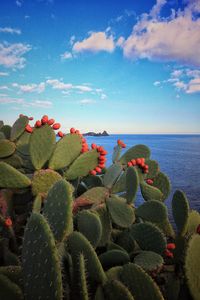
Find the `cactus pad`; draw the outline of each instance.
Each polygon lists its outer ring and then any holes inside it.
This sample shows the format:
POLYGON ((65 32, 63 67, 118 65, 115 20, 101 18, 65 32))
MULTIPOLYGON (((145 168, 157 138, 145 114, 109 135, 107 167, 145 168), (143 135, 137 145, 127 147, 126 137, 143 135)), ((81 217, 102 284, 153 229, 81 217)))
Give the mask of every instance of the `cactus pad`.
POLYGON ((38 194, 35 198, 33 204, 33 206, 32 211, 35 212, 40 213, 42 205, 42 198, 41 194, 38 194))
POLYGON ((22 264, 23 274, 25 285, 25 297, 30 300, 41 299, 45 300, 49 299, 54 300, 62 300, 62 279, 58 253, 53 236, 47 221, 43 216, 37 213, 32 213, 32 214, 26 226, 25 231, 22 253, 22 264))
POLYGON ((106 298, 104 299, 111 300, 122 300, 120 299, 127 300, 132 300, 136 299, 134 298, 129 290, 121 281, 117 280, 111 280, 107 282, 106 283, 103 288, 106 298))
POLYGON ((141 192, 143 197, 146 201, 153 200, 158 200, 162 201, 163 197, 163 193, 157 188, 153 186, 151 186, 144 182, 143 181, 140 185, 141 189, 141 192))
POLYGON ((33 195, 36 195, 40 193, 45 194, 46 194, 54 183, 61 179, 62 179, 61 175, 55 171, 48 169, 44 170, 37 171, 35 172, 32 181, 32 191, 33 195))
POLYGON ((164 262, 163 257, 158 254, 154 252, 150 251, 143 251, 137 255, 134 259, 134 263, 138 265, 144 269, 146 271, 152 271, 158 269, 156 268, 161 268, 164 262))
POLYGON ((91 150, 82 154, 71 164, 69 168, 65 173, 65 177, 67 180, 71 180, 88 175, 89 171, 93 170, 98 164, 98 160, 99 154, 96 149, 92 150, 91 150))
POLYGON ((138 145, 134 146, 126 151, 120 159, 120 163, 125 164, 126 164, 132 159, 140 158, 142 157, 146 159, 148 159, 150 156, 150 150, 147 146, 138 144, 140 145, 138 145))
POLYGON ((173 196, 172 203, 172 211, 174 220, 176 224, 177 229, 179 234, 183 236, 186 233, 187 229, 189 213, 189 206, 186 194, 179 190, 175 191, 175 192, 173 196))
POLYGON ((8 164, 7 164, 4 162, 0 162, 0 187, 3 188, 17 188, 17 189, 21 188, 25 188, 31 185, 31 182, 28 177, 24 175, 8 164))
POLYGON ((121 149, 123 149, 118 145, 117 144, 114 148, 112 156, 112 162, 114 163, 118 161, 121 153, 121 149))
POLYGON ((189 243, 189 244, 186 255, 185 267, 186 275, 188 282, 189 288, 194 300, 199 300, 200 292, 200 278, 199 274, 200 266, 200 255, 199 257, 200 249, 200 235, 196 234, 194 235, 193 235, 189 243))
POLYGON ((137 192, 139 184, 139 182, 138 173, 134 167, 130 167, 127 169, 126 176, 126 199, 128 204, 130 204, 134 202, 136 197, 137 192))
POLYGON ((99 217, 102 225, 102 233, 101 238, 98 244, 98 246, 102 247, 106 245, 110 240, 111 237, 112 225, 110 217, 105 204, 102 205, 96 208, 96 210, 95 210, 99 217))
POLYGON ((164 173, 160 172, 159 172, 153 180, 154 182, 153 181, 153 186, 157 188, 161 191, 163 195, 161 200, 164 201, 169 196, 171 188, 171 185, 169 179, 164 173))
POLYGON ((13 141, 17 139, 24 131, 26 126, 29 122, 29 120, 27 116, 21 116, 23 117, 19 117, 15 122, 12 127, 10 137, 11 141, 13 141))
POLYGON ((13 154, 15 152, 15 148, 16 148, 14 143, 6 139, 2 139, 1 141, 0 139, 0 158, 4 158, 9 156, 13 154))
POLYGON ((198 211, 192 210, 193 211, 189 212, 188 224, 187 228, 187 232, 190 234, 192 234, 196 232, 197 228, 200 223, 200 213, 196 212, 198 211))
POLYGON ((11 126, 7 125, 3 125, 0 130, 0 133, 1 131, 4 135, 6 139, 10 139, 11 130, 11 126))
POLYGON ((159 166, 157 161, 153 160, 149 160, 151 159, 147 160, 146 159, 145 164, 147 164, 149 167, 149 171, 147 175, 146 173, 146 179, 150 178, 151 179, 155 177, 156 177, 157 173, 158 175, 159 170, 159 166))
POLYGON ((117 266, 123 265, 129 262, 130 262, 130 258, 127 252, 115 249, 102 253, 103 254, 99 255, 99 259, 104 269, 106 270, 112 267, 117 266))
POLYGON ((32 163, 36 170, 37 170, 41 169, 51 156, 54 148, 55 146, 55 134, 53 130, 50 126, 46 125, 43 126, 39 128, 35 128, 30 138, 30 147, 29 149, 32 163))
POLYGON ((84 255, 80 253, 79 258, 78 267, 79 265, 79 283, 80 299, 83 300, 89 300, 88 290, 87 283, 87 276, 86 263, 84 257, 84 255))
POLYGON ((125 191, 126 187, 126 174, 128 169, 124 171, 120 176, 113 186, 112 189, 112 193, 119 193, 125 191))
POLYGON ((29 155, 29 145, 30 135, 31 137, 30 133, 29 133, 25 131, 19 138, 16 143, 17 151, 22 154, 25 155, 29 155))
POLYGON ((145 202, 136 209, 136 215, 142 218, 147 221, 149 221, 155 223, 159 223, 164 221, 167 220, 167 209, 165 205, 161 202, 156 200, 150 200, 146 202, 145 202))
POLYGON ((112 188, 112 187, 117 180, 120 175, 122 171, 122 165, 118 163, 116 163, 112 165, 107 169, 105 175, 104 173, 103 182, 104 186, 108 188, 112 188))
POLYGON ((111 195, 111 197, 106 200, 106 204, 109 212, 111 216, 113 222, 117 225, 124 228, 128 227, 135 221, 135 217, 134 210, 132 207, 127 204, 125 199, 117 196, 115 195, 111 195))
POLYGON ((152 224, 147 222, 148 223, 141 223, 132 225, 130 231, 131 234, 138 244, 142 250, 146 250, 155 252, 162 255, 163 254, 165 250, 167 245, 165 237, 162 231, 156 226, 152 224))
POLYGON ((51 158, 49 162, 49 168, 56 170, 66 167, 72 163, 79 155, 81 151, 82 145, 81 137, 79 135, 75 134, 67 134, 61 139, 57 142, 55 149, 51 158))
POLYGON ((23 162, 20 156, 16 154, 14 154, 9 157, 5 158, 2 160, 0 158, 0 161, 4 161, 6 163, 12 166, 13 167, 18 169, 18 168, 22 167, 23 163, 23 162))
POLYGON ((23 300, 23 295, 21 290, 18 285, 17 285, 13 282, 6 276, 2 274, 0 274, 0 299, 5 300, 14 300, 12 299, 19 300, 23 300))

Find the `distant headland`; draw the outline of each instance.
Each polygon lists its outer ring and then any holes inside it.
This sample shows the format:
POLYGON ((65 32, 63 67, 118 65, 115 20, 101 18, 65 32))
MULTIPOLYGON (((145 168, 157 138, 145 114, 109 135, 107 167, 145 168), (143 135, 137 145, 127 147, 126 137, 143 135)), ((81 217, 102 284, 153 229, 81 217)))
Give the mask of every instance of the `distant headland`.
POLYGON ((85 136, 98 136, 96 137, 101 136, 109 136, 109 133, 108 135, 107 131, 104 130, 101 134, 101 132, 97 133, 93 132, 89 132, 82 134, 85 136))

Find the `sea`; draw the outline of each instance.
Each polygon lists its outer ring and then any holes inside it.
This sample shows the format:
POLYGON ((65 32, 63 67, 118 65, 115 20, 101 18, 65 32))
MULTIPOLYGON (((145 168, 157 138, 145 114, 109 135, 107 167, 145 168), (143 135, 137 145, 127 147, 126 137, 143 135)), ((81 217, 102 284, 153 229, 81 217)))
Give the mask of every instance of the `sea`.
MULTIPOLYGON (((118 139, 121 139, 127 146, 122 153, 132 146, 139 144, 143 144, 147 146, 151 149, 151 158, 157 160, 160 166, 160 170, 166 174, 170 179, 172 188, 170 196, 165 202, 169 210, 170 220, 171 218, 171 202, 173 194, 177 189, 184 191, 190 204, 190 209, 195 209, 200 212, 200 135, 169 135, 147 134, 149 135, 141 134, 114 134, 116 135, 102 136, 97 137, 91 136, 86 137, 88 144, 95 143, 104 147, 108 151, 107 160, 107 168, 112 162, 112 155, 113 149, 116 144, 118 139)), ((136 203, 136 207, 143 202, 140 192, 138 192, 136 203)))

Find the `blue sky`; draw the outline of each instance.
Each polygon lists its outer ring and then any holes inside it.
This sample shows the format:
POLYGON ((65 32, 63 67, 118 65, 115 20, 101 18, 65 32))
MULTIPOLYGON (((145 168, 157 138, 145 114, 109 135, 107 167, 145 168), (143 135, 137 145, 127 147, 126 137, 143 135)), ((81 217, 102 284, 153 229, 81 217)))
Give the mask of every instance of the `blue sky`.
POLYGON ((153 1, 139 0, 108 1, 80 0, 75 1, 53 0, 9 0, 0 2, 0 118, 11 125, 20 113, 32 116, 37 119, 46 113, 62 124, 63 131, 68 131, 70 127, 75 127, 83 131, 101 131, 105 129, 112 133, 200 133, 200 2, 196 0, 161 0, 153 1))

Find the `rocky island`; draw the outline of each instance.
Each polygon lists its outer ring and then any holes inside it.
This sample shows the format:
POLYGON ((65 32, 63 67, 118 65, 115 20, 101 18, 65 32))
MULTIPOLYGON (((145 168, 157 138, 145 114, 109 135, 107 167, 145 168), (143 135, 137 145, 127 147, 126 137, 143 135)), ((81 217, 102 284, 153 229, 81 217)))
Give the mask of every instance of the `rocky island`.
POLYGON ((89 132, 82 134, 85 136, 109 136, 109 133, 108 135, 107 131, 104 130, 101 134, 101 132, 97 133, 93 132, 89 132))

